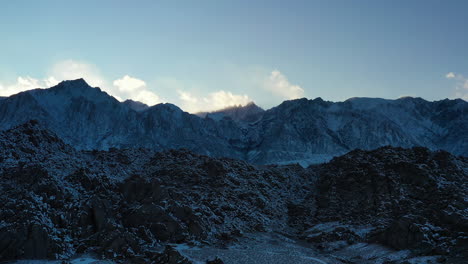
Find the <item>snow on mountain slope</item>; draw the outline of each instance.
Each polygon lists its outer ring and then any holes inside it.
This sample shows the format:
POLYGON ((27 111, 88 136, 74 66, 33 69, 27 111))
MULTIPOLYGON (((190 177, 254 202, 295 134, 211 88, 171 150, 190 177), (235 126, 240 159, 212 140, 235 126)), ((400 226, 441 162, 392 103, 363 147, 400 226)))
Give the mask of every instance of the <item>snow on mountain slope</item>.
POLYGON ((144 147, 158 151, 175 148, 186 148, 201 154, 237 158, 260 164, 281 163, 300 163, 304 165, 322 162, 355 149, 373 149, 387 145, 404 147, 423 146, 433 149, 443 149, 458 155, 468 155, 468 103, 459 99, 430 102, 419 98, 406 97, 395 100, 375 98, 352 98, 343 102, 328 102, 318 98, 312 100, 302 99, 286 101, 276 107, 265 111, 253 104, 242 107, 235 107, 207 114, 203 117, 190 114, 171 104, 160 104, 150 107, 142 107, 136 102, 120 102, 98 88, 92 88, 82 79, 65 81, 52 88, 31 90, 0 100, 0 129, 7 129, 34 119, 55 133, 67 143, 79 149, 98 149, 144 147))
POLYGON ((366 98, 356 98, 343 102, 338 103, 326 102, 318 98, 313 100, 302 99, 285 102, 278 106, 267 111, 259 123, 262 133, 262 142, 254 151, 252 161, 260 163, 268 162, 284 162, 288 156, 292 160, 305 160, 317 154, 327 154, 335 156, 357 148, 362 149, 372 149, 387 145, 404 147, 423 146, 433 149, 445 149, 456 154, 468 155, 468 128, 468 104, 461 100, 446 100, 434 102, 430 102, 417 98, 407 98, 395 100, 390 100, 366 98))

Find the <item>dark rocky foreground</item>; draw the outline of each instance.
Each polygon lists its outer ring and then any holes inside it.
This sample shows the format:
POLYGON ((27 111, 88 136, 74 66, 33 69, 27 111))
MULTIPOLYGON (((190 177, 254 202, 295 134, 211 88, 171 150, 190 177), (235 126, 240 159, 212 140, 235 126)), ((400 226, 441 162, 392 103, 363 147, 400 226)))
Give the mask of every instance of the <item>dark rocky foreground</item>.
MULTIPOLYGON (((371 151, 355 150, 330 162, 305 169, 299 166, 253 166, 243 161, 197 155, 185 150, 174 150, 158 153, 143 149, 133 149, 102 151, 77 151, 32 120, 25 124, 0 134, 0 257, 0 261, 23 259, 57 259, 66 260, 77 254, 88 253, 117 262, 138 263, 191 263, 191 260, 169 245, 182 244, 199 248, 227 248, 242 244, 252 234, 277 234, 304 243, 305 247, 313 249, 329 263, 410 263, 415 256, 436 256, 437 261, 443 263, 461 263, 468 258, 468 158, 454 156, 446 152, 432 152, 424 148, 405 149, 386 147, 371 151), (395 258, 355 256, 347 251, 357 252, 372 245, 404 253, 395 258)), ((222 259, 207 259, 208 263, 222 263, 222 259)))

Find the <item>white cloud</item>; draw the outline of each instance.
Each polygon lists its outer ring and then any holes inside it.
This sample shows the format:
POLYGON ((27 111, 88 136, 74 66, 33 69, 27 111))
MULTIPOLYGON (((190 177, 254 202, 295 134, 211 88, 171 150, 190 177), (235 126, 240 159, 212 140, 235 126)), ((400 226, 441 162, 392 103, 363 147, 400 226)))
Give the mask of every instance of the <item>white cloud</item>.
POLYGON ((450 72, 446 74, 446 78, 449 79, 455 78, 455 74, 452 72, 450 72))
POLYGON ((48 76, 42 79, 38 79, 27 76, 25 77, 19 76, 14 84, 4 84, 0 83, 0 96, 9 96, 27 90, 38 88, 46 88, 54 86, 63 80, 72 80, 82 78, 92 87, 99 87, 117 99, 121 101, 129 99, 140 101, 149 105, 153 105, 162 102, 160 97, 146 87, 146 83, 142 80, 126 75, 121 78, 114 81, 110 82, 104 78, 97 67, 91 64, 84 62, 72 60, 65 60, 54 64, 48 72, 48 76))
POLYGON ((0 96, 8 96, 28 89, 51 87, 63 80, 69 80, 83 78, 91 86, 100 88, 120 101, 130 99, 153 105, 169 99, 187 112, 211 111, 237 105, 247 105, 254 98, 264 105, 278 103, 279 99, 293 99, 303 97, 305 92, 300 86, 292 84, 280 71, 256 67, 230 67, 225 70, 223 76, 202 76, 196 80, 183 80, 166 77, 158 77, 152 81, 151 87, 157 89, 163 93, 164 99, 149 88, 149 84, 143 80, 127 74, 119 78, 106 78, 95 65, 83 61, 71 60, 64 60, 52 65, 43 78, 35 78, 28 76, 19 76, 15 82, 7 83, 0 83, 0 96), (199 79, 206 79, 205 83, 198 83, 199 79))
POLYGON ((247 104, 253 101, 246 95, 236 95, 231 92, 227 92, 222 90, 208 94, 208 96, 202 97, 197 97, 186 91, 178 90, 179 98, 182 104, 181 107, 186 111, 192 113, 217 110, 232 106, 242 106, 247 104))
POLYGON ((9 96, 27 90, 29 90, 37 88, 41 88, 50 87, 50 84, 53 83, 51 86, 55 85, 55 80, 51 78, 47 78, 42 80, 37 79, 27 76, 21 77, 23 76, 19 76, 18 78, 17 76, 16 82, 12 84, 0 84, 0 96, 9 96))
POLYGON ((182 101, 194 104, 198 102, 198 99, 191 94, 191 93, 180 90, 177 90, 177 92, 179 95, 179 97, 182 101))
POLYGON ((80 61, 70 60, 65 60, 57 63, 53 65, 49 72, 49 76, 51 76, 55 79, 60 81, 65 80, 72 80, 81 78, 85 79, 88 84, 93 87, 99 87, 104 89, 108 87, 108 84, 102 76, 99 69, 95 65, 88 63, 80 61))
POLYGON ((215 109, 220 109, 231 106, 237 106, 241 105, 242 106, 247 104, 251 101, 247 95, 237 95, 222 90, 209 94, 209 96, 208 97, 203 99, 203 101, 209 105, 210 105, 215 109))
POLYGON ((66 61, 61 61, 55 64, 49 69, 47 77, 40 79, 27 76, 19 76, 15 83, 7 85, 3 84, 1 87, 0 94, 3 96, 8 96, 23 91, 38 88, 46 88, 54 86, 63 80, 70 80, 84 78, 91 86, 95 87, 108 88, 107 83, 94 65, 82 62, 71 60, 64 60, 66 61))
POLYGON ((113 93, 120 97, 127 99, 130 99, 142 102, 149 105, 154 105, 162 102, 159 96, 153 92, 147 89, 145 81, 126 75, 120 79, 114 80, 113 84, 117 89, 113 93))
POLYGON ((18 87, 20 89, 31 89, 40 87, 39 80, 26 76, 28 77, 18 77, 17 80, 16 87, 18 87))
POLYGON ((289 83, 287 77, 277 70, 274 70, 264 82, 263 87, 267 90, 271 92, 276 95, 286 99, 295 99, 299 98, 304 97, 304 90, 300 86, 289 83))
POLYGON ((455 96, 461 98, 465 100, 468 100, 468 80, 464 75, 460 74, 456 74, 452 72, 451 72, 446 75, 446 78, 456 80, 455 89, 455 96))
POLYGON ((130 99, 144 103, 150 106, 158 104, 162 102, 162 99, 155 93, 151 91, 147 90, 139 90, 139 91, 129 97, 130 99))
POLYGON ((119 91, 124 92, 132 92, 145 87, 146 83, 142 80, 125 75, 123 78, 115 80, 113 83, 114 86, 118 87, 119 91))

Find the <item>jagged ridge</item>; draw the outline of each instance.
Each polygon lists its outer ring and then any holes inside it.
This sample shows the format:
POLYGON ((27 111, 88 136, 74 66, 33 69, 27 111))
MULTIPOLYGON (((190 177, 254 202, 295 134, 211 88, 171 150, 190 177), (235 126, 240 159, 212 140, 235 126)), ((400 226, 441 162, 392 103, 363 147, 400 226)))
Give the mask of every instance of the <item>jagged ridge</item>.
POLYGON ((99 89, 89 87, 83 79, 72 81, 66 81, 49 89, 38 89, 25 92, 0 100, 0 129, 7 129, 23 123, 31 119, 39 120, 44 126, 53 131, 67 143, 79 149, 100 149, 136 147, 145 147, 158 151, 176 148, 186 148, 201 154, 217 157, 226 156, 259 164, 288 163, 298 162, 304 165, 326 161, 354 149, 373 149, 387 145, 404 147, 423 146, 434 150, 443 149, 458 155, 468 155, 468 103, 460 99, 429 102, 419 98, 403 98, 396 100, 390 100, 366 98, 353 98, 343 102, 336 103, 323 101, 319 98, 312 100, 302 99, 287 101, 265 112, 253 104, 245 107, 228 109, 208 115, 204 118, 189 114, 170 104, 161 104, 150 107, 139 105, 135 109, 135 102, 119 102, 99 89))

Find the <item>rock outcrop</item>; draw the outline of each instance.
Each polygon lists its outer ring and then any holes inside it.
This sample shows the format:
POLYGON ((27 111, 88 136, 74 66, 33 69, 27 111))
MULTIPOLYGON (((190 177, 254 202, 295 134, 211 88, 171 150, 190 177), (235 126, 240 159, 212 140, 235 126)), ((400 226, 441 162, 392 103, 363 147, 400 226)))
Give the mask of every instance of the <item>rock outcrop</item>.
POLYGON ((419 255, 436 254, 448 258, 466 256, 468 231, 467 197, 468 160, 443 151, 433 152, 424 148, 407 149, 386 147, 370 151, 357 150, 324 164, 303 168, 297 165, 255 166, 240 160, 203 156, 184 149, 159 152, 143 149, 111 149, 107 151, 82 151, 73 149, 34 120, 0 134, 0 256, 0 261, 29 258, 38 259, 67 259, 75 254, 90 253, 119 262, 146 263, 186 263, 190 261, 168 245, 182 243, 201 246, 207 245, 223 247, 234 244, 246 234, 260 232, 278 232, 293 238, 302 238, 321 250, 334 250, 347 245, 360 242, 380 243, 396 249, 407 249, 419 255))
POLYGON ((342 229, 352 235, 345 240, 356 239, 356 232, 352 230, 358 226, 369 227, 367 238, 372 239, 396 249, 405 249, 412 248, 420 250, 426 254, 446 254, 467 249, 468 213, 467 158, 457 158, 446 152, 432 152, 424 148, 402 149, 388 147, 370 151, 356 150, 342 157, 336 158, 329 163, 317 168, 316 172, 319 176, 316 199, 317 205, 316 218, 319 223, 336 221, 349 226, 342 229))

